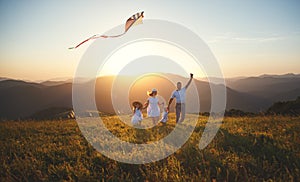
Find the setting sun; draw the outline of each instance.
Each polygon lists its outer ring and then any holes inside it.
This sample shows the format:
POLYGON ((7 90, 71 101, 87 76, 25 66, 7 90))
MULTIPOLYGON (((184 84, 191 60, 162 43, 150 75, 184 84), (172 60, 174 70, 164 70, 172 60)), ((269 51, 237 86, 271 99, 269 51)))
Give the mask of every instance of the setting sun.
POLYGON ((145 73, 143 67, 134 67, 130 69, 125 70, 126 66, 130 66, 130 62, 142 59, 144 57, 151 57, 151 59, 147 59, 147 71, 149 70, 164 73, 169 73, 178 74, 183 76, 187 76, 191 72, 195 73, 199 78, 204 76, 203 72, 192 56, 187 52, 175 45, 161 40, 149 40, 145 40, 135 41, 118 48, 106 59, 103 68, 99 72, 98 76, 109 75, 116 75, 120 74, 129 75, 137 75, 143 73, 145 73), (165 65, 163 62, 168 59, 170 64, 165 65))

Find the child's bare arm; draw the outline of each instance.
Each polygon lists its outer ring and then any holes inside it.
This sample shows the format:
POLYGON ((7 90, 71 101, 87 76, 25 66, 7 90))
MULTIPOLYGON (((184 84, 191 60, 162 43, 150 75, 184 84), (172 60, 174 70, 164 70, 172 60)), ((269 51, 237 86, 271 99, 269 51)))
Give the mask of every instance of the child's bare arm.
POLYGON ((164 102, 160 102, 162 103, 158 102, 158 105, 164 105, 164 102))
POLYGON ((144 107, 141 109, 146 109, 147 108, 149 104, 149 100, 148 100, 144 103, 144 107))

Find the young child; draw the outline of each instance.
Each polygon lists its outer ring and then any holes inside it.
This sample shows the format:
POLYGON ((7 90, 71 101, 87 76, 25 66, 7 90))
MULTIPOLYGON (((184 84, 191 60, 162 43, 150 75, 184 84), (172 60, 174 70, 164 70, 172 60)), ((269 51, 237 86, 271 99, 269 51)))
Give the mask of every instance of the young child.
POLYGON ((166 124, 166 123, 168 119, 168 112, 169 114, 167 107, 164 107, 164 103, 162 104, 163 106, 163 110, 162 117, 160 121, 161 122, 164 124, 166 124))
POLYGON ((141 111, 143 106, 141 102, 136 101, 132 103, 133 109, 133 115, 131 121, 133 125, 141 125, 141 122, 143 118, 142 112, 141 111))

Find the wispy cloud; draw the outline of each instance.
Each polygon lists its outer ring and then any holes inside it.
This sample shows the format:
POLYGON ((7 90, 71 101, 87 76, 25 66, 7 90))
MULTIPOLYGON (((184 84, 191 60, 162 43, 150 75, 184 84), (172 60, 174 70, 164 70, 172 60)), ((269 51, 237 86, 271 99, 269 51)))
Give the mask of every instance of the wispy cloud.
POLYGON ((287 39, 287 37, 276 34, 270 34, 260 33, 260 35, 246 36, 241 36, 231 32, 229 32, 221 35, 215 36, 213 37, 206 42, 211 43, 264 43, 268 42, 281 41, 287 39))

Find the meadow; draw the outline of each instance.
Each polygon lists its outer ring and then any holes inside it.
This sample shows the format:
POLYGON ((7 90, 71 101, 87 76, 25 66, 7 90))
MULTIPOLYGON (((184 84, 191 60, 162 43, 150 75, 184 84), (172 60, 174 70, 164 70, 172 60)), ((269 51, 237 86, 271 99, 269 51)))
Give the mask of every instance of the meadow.
MULTIPOLYGON (((75 120, 39 121, 0 121, 0 181, 300 181, 300 118, 287 116, 226 117, 214 140, 203 151, 197 147, 207 120, 207 116, 200 116, 193 134, 180 150, 162 160, 152 163, 137 165, 117 162, 104 156, 96 151, 83 137, 75 120)), ((119 121, 116 116, 106 116, 104 120, 106 127, 122 140, 138 143, 146 143, 162 138, 172 131, 175 125, 174 120, 174 115, 170 114, 170 122, 166 124, 147 129, 147 135, 136 135, 138 129, 132 128, 119 121)))

